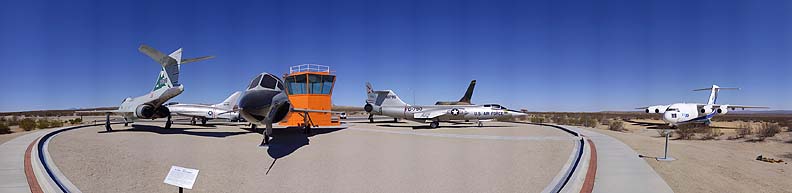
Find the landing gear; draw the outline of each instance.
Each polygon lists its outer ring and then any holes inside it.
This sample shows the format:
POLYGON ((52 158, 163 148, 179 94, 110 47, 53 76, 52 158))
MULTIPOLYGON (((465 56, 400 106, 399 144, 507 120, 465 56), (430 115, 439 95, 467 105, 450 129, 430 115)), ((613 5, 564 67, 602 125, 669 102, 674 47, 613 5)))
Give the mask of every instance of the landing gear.
POLYGON ((479 121, 477 123, 478 128, 479 127, 483 127, 483 122, 479 121))
POLYGON ((394 118, 393 122, 398 122, 398 119, 396 118, 394 118))
POLYGON ((266 128, 263 133, 264 137, 264 138, 260 146, 263 147, 269 146, 270 141, 270 137, 272 133, 272 123, 268 121, 265 123, 266 127, 266 128))
POLYGON ((438 121, 434 121, 432 122, 431 122, 429 126, 431 127, 429 128, 437 128, 439 127, 439 123, 438 121))
POLYGON ((127 119, 128 118, 124 118, 124 126, 127 127, 129 123, 127 119))
POLYGON ((170 129, 172 124, 171 116, 169 115, 168 114, 167 120, 165 125, 165 129, 170 129))
POLYGON ((197 118, 193 117, 191 119, 191 125, 195 125, 196 123, 196 119, 197 118))
POLYGON ((202 118, 201 121, 202 125, 206 125, 206 124, 208 120, 207 118, 202 118))
POLYGON ((370 123, 374 123, 373 114, 370 114, 368 118, 370 123))
POLYGON ((304 133, 306 134, 310 134, 312 129, 311 125, 306 125, 304 129, 304 133))
POLYGON ((106 120, 105 125, 106 131, 110 132, 111 130, 112 132, 112 129, 110 125, 110 113, 106 113, 106 120))

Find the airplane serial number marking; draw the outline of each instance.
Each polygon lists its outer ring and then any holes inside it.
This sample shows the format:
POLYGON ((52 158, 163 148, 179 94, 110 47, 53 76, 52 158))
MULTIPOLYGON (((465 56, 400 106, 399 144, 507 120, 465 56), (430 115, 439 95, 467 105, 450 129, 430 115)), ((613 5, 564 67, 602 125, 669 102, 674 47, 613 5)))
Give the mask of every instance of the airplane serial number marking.
POLYGON ((406 108, 405 106, 405 111, 411 112, 415 111, 416 112, 422 111, 422 107, 417 107, 407 106, 406 108))

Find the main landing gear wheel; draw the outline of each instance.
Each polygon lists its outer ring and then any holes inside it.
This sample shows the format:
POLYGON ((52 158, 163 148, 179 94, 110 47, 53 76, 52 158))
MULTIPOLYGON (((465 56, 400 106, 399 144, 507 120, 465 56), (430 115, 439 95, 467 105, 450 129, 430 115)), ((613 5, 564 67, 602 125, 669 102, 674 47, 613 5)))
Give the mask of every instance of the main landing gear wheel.
POLYGON ((110 132, 111 130, 112 132, 112 129, 110 125, 110 113, 107 113, 106 116, 106 120, 105 125, 106 131, 110 132))
POLYGON ((477 126, 478 124, 478 127, 483 127, 483 123, 482 122, 478 122, 477 126))
POLYGON ((165 129, 170 129, 172 124, 171 116, 169 115, 167 118, 166 124, 165 125, 165 129))
POLYGON ((203 117, 201 121, 202 125, 206 125, 208 119, 204 118, 203 117))
POLYGON ((371 116, 370 114, 368 118, 370 123, 374 123, 373 116, 373 114, 371 114, 371 116))
POLYGON ((394 118, 393 122, 398 122, 398 118, 394 118))
POLYGON ((191 118, 191 125, 195 125, 196 123, 196 118, 192 117, 194 118, 191 118))
POLYGON ((439 126, 439 122, 437 121, 433 121, 435 122, 431 122, 429 126, 431 127, 429 128, 438 128, 439 126))

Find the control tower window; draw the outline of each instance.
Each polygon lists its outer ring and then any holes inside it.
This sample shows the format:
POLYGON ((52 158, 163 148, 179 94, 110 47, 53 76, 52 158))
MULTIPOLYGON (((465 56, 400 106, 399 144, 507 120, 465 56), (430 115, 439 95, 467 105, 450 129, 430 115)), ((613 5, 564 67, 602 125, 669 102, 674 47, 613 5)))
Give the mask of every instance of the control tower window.
POLYGON ((330 75, 326 75, 324 76, 323 77, 323 90, 322 94, 330 94, 332 91, 334 79, 335 77, 330 75))
POLYGON ((268 74, 268 75, 263 76, 262 80, 261 81, 260 86, 265 87, 263 88, 275 89, 277 85, 278 80, 274 77, 273 76, 268 74))
POLYGON ((260 75, 256 77, 250 84, 248 88, 248 89, 252 89, 256 87, 256 85, 258 85, 262 78, 262 75, 260 75))
POLYGON ((308 76, 309 85, 310 87, 310 93, 313 94, 321 94, 322 92, 322 76, 320 75, 314 75, 312 74, 308 76))
POLYGON ((307 79, 306 75, 298 75, 294 76, 290 76, 286 78, 286 83, 288 88, 288 92, 290 95, 295 94, 306 94, 306 83, 307 79))
POLYGON ((310 88, 310 93, 313 94, 331 94, 334 78, 334 76, 330 75, 315 75, 311 74, 313 75, 309 75, 308 79, 310 88))

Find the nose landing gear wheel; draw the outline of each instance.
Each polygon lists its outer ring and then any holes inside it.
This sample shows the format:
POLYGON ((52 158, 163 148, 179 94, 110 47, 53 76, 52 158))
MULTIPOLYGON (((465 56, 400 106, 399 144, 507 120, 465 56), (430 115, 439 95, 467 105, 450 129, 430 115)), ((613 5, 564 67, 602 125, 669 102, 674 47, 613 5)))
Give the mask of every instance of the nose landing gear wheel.
POLYGON ((171 116, 168 116, 167 119, 165 126, 166 129, 170 129, 172 124, 171 116))

